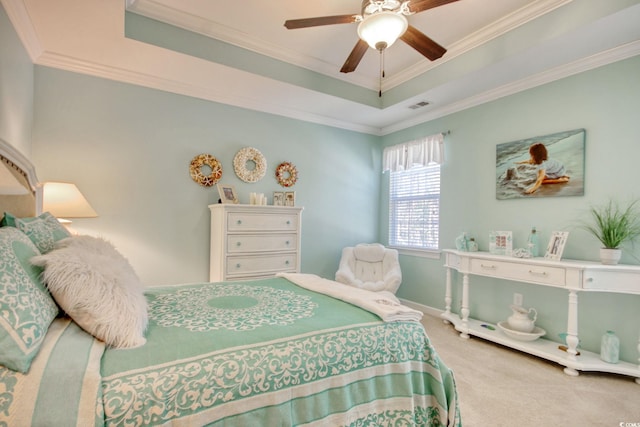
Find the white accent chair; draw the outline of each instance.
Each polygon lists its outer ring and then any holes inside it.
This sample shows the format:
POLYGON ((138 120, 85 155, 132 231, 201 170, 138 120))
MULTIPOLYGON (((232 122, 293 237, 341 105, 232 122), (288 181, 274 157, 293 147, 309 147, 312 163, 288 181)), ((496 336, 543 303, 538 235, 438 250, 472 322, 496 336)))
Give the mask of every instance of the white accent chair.
POLYGON ((388 291, 395 294, 401 283, 402 277, 398 256, 398 250, 387 248, 377 242, 372 244, 359 244, 354 247, 347 247, 343 249, 338 271, 336 272, 335 279, 337 282, 372 291, 388 291))

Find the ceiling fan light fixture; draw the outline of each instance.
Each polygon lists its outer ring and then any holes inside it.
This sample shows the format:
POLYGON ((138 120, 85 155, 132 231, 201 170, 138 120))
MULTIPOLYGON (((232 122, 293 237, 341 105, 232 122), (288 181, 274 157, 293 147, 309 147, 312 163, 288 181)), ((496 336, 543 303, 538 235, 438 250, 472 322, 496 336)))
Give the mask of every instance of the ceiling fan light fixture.
POLYGON ((382 50, 390 46, 400 37, 404 34, 408 27, 407 18, 403 15, 388 11, 384 11, 366 16, 358 26, 358 36, 368 44, 372 49, 382 50))

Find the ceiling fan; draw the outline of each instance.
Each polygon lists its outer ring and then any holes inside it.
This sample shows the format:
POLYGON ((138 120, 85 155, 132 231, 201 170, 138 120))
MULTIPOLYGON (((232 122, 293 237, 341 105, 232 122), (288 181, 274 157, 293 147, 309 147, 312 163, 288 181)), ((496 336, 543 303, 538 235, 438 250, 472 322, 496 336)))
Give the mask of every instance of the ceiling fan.
POLYGON ((337 24, 358 23, 358 33, 359 39, 341 69, 341 73, 350 73, 356 69, 369 46, 381 52, 393 44, 398 38, 432 61, 442 57, 447 50, 414 27, 408 24, 406 16, 454 2, 459 0, 362 0, 361 14, 325 16, 321 17, 287 20, 284 25, 288 29, 294 29, 337 24))

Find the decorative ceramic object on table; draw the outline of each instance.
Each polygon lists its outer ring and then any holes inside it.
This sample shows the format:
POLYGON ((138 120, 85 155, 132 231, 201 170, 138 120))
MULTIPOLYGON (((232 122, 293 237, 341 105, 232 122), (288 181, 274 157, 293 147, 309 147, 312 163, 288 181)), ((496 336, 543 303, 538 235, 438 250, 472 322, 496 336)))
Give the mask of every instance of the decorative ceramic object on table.
POLYGON ((608 331, 602 336, 601 343, 601 347, 600 358, 605 362, 614 364, 619 362, 619 339, 613 331, 608 331))
POLYGON ((517 305, 512 304, 510 307, 513 313, 507 320, 510 329, 521 332, 529 333, 533 331, 535 327, 535 322, 537 319, 537 311, 533 308, 527 309, 517 305), (530 315, 534 315, 531 317, 530 315))
POLYGON ((455 240, 456 249, 459 251, 468 251, 468 238, 466 232, 463 232, 462 234, 458 236, 455 240))
POLYGON ((475 238, 470 238, 468 242, 468 248, 467 248, 469 252, 477 252, 479 249, 477 242, 476 243, 475 238))

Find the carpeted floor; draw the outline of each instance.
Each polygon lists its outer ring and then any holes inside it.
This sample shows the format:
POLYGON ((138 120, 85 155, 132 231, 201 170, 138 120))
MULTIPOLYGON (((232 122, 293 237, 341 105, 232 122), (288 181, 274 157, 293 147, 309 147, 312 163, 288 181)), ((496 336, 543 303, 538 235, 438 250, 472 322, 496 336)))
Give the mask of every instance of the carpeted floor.
POLYGON ((445 325, 440 318, 425 315, 422 322, 433 344, 444 362, 454 371, 458 392, 463 427, 517 427, 540 426, 581 427, 604 426, 640 427, 640 386, 631 377, 600 373, 582 373, 577 378, 566 375, 560 365, 474 337, 468 340, 461 339, 451 325, 445 325))

